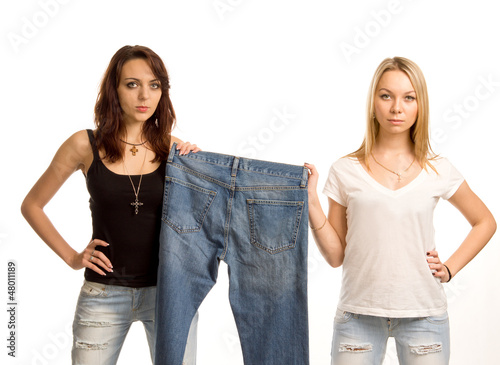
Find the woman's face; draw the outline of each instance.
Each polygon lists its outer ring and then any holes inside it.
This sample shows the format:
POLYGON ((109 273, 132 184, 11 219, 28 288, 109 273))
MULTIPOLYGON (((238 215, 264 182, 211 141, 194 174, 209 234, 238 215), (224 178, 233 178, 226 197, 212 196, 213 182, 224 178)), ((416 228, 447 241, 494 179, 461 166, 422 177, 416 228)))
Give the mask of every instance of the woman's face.
POLYGON ((123 118, 126 124, 133 123, 143 123, 152 116, 156 109, 162 94, 161 86, 160 82, 153 73, 147 62, 143 59, 138 58, 130 60, 123 65, 117 90, 119 101, 123 114, 123 118))
POLYGON ((416 93, 408 76, 403 71, 397 70, 391 70, 384 73, 378 83, 374 100, 375 116, 380 126, 380 131, 392 134, 397 133, 409 133, 410 129, 417 120, 418 106, 416 98, 416 93))

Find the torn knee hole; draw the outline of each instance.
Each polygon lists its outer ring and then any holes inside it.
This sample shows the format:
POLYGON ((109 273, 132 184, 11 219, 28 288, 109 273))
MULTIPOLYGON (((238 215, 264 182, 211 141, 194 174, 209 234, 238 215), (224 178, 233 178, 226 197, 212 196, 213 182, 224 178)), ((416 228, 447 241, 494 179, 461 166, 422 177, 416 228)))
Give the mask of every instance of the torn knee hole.
POLYGON ((108 322, 89 321, 86 321, 82 320, 77 323, 80 325, 90 327, 109 327, 112 325, 108 322))
POLYGON ((341 343, 339 347, 339 352, 350 352, 359 353, 368 352, 372 351, 372 344, 351 344, 341 343))
POLYGON ((76 347, 77 349, 90 350, 103 350, 107 349, 108 345, 108 343, 100 344, 90 343, 80 342, 76 342, 76 347))
POLYGON ((425 355, 430 353, 434 353, 442 351, 442 344, 440 343, 434 343, 436 344, 422 345, 410 345, 410 352, 414 354, 421 355, 425 355))

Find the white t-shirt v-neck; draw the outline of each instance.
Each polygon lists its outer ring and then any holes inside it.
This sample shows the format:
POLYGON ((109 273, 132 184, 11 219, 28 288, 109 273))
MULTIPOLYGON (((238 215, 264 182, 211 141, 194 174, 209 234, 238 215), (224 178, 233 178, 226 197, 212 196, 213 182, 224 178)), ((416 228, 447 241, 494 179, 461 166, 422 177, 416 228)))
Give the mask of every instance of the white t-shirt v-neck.
POLYGON ((443 313, 447 308, 446 297, 440 280, 434 277, 426 262, 426 251, 435 250, 433 218, 433 212, 439 198, 449 199, 464 181, 463 177, 446 158, 437 158, 431 162, 438 174, 428 167, 409 183, 400 189, 392 190, 382 185, 369 175, 357 159, 345 157, 335 162, 331 167, 323 192, 336 202, 346 207, 347 221, 347 231, 341 295, 338 308, 345 311, 361 314, 395 318, 433 316, 443 313))

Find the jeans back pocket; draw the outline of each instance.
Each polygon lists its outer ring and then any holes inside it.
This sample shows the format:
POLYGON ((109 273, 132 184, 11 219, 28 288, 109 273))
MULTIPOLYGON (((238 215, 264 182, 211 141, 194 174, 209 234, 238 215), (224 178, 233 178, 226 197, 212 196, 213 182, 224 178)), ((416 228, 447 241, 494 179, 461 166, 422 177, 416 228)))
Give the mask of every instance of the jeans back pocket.
POLYGON ((250 240, 253 245, 271 254, 275 254, 295 247, 297 237, 299 229, 304 203, 303 201, 287 201, 269 200, 247 199, 247 204, 250 227, 250 240))
POLYGON ((165 192, 162 216, 163 221, 178 233, 186 233, 197 232, 201 230, 204 220, 213 201, 217 193, 213 191, 200 187, 190 183, 167 176, 165 184, 165 192))

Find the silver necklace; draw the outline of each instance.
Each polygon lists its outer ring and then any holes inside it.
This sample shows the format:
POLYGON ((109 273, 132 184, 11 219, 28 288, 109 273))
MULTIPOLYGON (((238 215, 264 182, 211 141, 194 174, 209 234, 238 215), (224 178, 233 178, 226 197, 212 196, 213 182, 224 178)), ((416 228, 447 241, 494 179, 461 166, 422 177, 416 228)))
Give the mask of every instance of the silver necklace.
POLYGON ((129 204, 135 208, 135 213, 137 216, 138 212, 139 206, 143 206, 143 203, 138 200, 138 198, 142 181, 143 173, 142 175, 143 167, 145 162, 147 151, 147 149, 144 154, 144 157, 140 172, 140 178, 139 183, 137 189, 136 189, 132 179, 129 173, 125 163, 125 160, 123 158, 123 165, 126 173, 129 178, 130 181, 134 192, 135 197, 135 201, 129 204))
POLYGON ((414 158, 410 165, 403 171, 399 172, 392 170, 386 167, 376 160, 372 152, 371 155, 373 159, 375 162, 386 170, 398 176, 398 182, 401 182, 402 174, 408 171, 413 164, 415 160, 415 156, 414 158))

